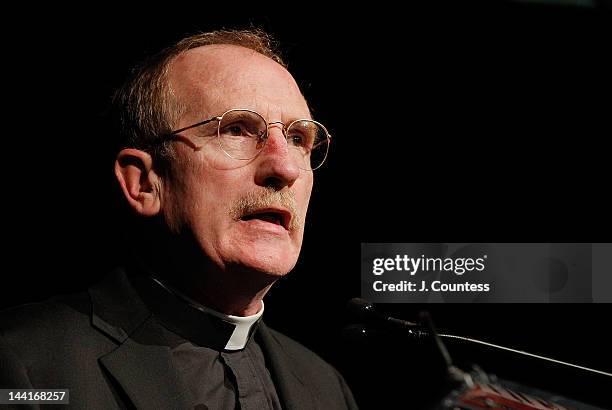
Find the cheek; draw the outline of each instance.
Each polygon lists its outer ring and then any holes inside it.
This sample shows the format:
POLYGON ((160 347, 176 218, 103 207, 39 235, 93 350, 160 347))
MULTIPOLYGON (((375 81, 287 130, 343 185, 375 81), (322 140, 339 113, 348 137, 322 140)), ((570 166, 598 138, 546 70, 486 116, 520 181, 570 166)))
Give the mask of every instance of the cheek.
POLYGON ((299 204, 302 208, 302 212, 304 216, 306 215, 311 195, 312 191, 313 183, 313 178, 312 173, 306 177, 304 180, 303 186, 298 194, 299 204))
POLYGON ((224 208, 224 204, 228 204, 231 200, 229 191, 226 187, 231 187, 232 183, 226 180, 224 173, 208 169, 199 163, 184 161, 178 169, 174 169, 172 174, 164 186, 164 213, 169 224, 175 232, 177 227, 197 230, 196 235, 201 236, 203 228, 210 230, 212 222, 219 217, 224 208))
POLYGON ((184 205, 191 207, 192 217, 196 219, 192 222, 204 221, 208 224, 213 225, 219 225, 229 217, 229 210, 231 205, 235 200, 235 192, 238 187, 239 181, 228 179, 222 172, 218 175, 214 172, 198 173, 199 177, 190 182, 192 186, 189 193, 185 198, 192 203, 184 205))

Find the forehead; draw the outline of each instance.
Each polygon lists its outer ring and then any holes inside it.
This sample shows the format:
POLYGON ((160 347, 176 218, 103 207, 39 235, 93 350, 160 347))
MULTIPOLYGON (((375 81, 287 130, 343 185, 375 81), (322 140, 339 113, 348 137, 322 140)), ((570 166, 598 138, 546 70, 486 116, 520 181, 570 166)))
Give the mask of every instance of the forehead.
POLYGON ((255 110, 267 116, 276 116, 282 119, 310 117, 308 106, 295 81, 289 72, 273 60, 254 51, 243 47, 227 45, 210 45, 190 50, 175 58, 169 66, 169 84, 172 92, 178 100, 187 107, 187 114, 208 115, 218 115, 231 108, 246 108, 255 110))

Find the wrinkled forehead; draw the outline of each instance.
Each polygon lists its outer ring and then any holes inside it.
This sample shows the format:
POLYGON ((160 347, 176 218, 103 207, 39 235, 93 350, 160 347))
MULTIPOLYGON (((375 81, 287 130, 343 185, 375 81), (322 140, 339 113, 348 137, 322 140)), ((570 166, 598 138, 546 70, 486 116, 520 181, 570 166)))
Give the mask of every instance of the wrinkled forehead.
POLYGON ((169 66, 169 85, 174 96, 187 110, 186 115, 209 116, 219 115, 227 110, 234 108, 247 108, 257 111, 271 119, 291 120, 297 118, 311 118, 308 106, 295 80, 287 70, 275 61, 254 51, 243 47, 227 45, 210 45, 190 50, 174 59, 169 66))

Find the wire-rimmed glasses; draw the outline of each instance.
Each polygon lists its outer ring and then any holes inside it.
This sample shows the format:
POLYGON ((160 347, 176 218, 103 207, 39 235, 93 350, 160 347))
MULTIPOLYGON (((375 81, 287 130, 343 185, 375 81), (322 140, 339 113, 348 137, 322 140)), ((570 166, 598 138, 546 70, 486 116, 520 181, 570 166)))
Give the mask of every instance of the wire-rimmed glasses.
POLYGON ((280 124, 287 142, 291 156, 295 159, 300 169, 307 170, 314 170, 320 167, 327 157, 331 136, 323 125, 316 121, 308 119, 297 119, 286 125, 279 121, 269 123, 257 112, 247 109, 230 109, 223 114, 171 132, 170 136, 175 135, 187 130, 205 125, 213 121, 217 121, 217 135, 220 148, 230 158, 246 161, 253 159, 263 150, 268 138, 268 127, 273 124, 280 124))

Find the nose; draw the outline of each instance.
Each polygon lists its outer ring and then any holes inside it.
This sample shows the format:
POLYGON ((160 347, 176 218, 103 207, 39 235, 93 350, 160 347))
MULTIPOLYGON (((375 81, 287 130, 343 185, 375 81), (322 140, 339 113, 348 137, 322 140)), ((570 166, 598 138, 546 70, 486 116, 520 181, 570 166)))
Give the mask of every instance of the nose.
POLYGON ((290 154, 290 149, 287 143, 283 130, 283 126, 281 122, 273 122, 268 124, 268 137, 264 148, 257 158, 257 169, 255 177, 255 182, 261 186, 272 187, 279 190, 285 187, 291 187, 299 176, 300 170, 295 160, 290 154))

